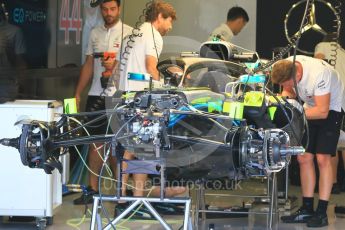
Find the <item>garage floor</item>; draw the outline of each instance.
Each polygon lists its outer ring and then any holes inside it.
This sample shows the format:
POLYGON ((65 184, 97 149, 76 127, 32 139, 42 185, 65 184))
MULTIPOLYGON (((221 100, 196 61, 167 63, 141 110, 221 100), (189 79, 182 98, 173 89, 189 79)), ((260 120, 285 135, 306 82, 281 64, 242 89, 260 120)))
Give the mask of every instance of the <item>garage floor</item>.
MULTIPOLYGON (((90 219, 89 213, 86 218, 83 218, 85 210, 85 206, 76 206, 71 202, 81 194, 64 195, 63 204, 56 213, 53 220, 53 225, 47 227, 48 230, 84 229, 89 229, 90 219)), ((267 205, 262 204, 254 204, 248 217, 221 219, 208 219, 207 221, 199 223, 199 229, 204 230, 213 225, 215 229, 263 229, 267 229, 267 215, 255 214, 252 212, 267 210, 267 205)), ((256 179, 252 179, 241 183, 241 188, 233 192, 225 191, 221 190, 217 191, 210 191, 218 196, 207 196, 207 203, 212 206, 219 206, 226 207, 242 205, 242 203, 250 201, 250 198, 232 197, 223 197, 218 194, 243 194, 258 195, 263 194, 266 187, 263 181, 256 179)), ((329 227, 319 228, 333 230, 344 229, 345 223, 345 217, 337 216, 334 215, 334 205, 345 205, 345 193, 338 195, 332 195, 328 211, 329 217, 329 227)), ((137 220, 135 221, 127 221, 116 228, 121 230, 130 229, 147 229, 154 230, 163 229, 161 225, 154 221, 149 221, 137 220)), ((5 230, 36 229, 35 221, 22 223, 9 221, 9 217, 2 217, 2 223, 0 223, 0 229, 5 230)), ((274 225, 274 229, 285 230, 299 230, 308 229, 305 224, 284 224, 279 222, 274 225)), ((182 216, 166 216, 166 221, 175 229, 179 229, 182 224, 182 216)), ((289 196, 295 196, 299 197, 300 192, 300 188, 295 186, 289 186, 289 196)), ((109 215, 113 217, 114 207, 113 203, 108 203, 105 205, 108 209, 109 215)), ((300 199, 292 204, 296 209, 299 205, 300 199)), ((88 206, 91 212, 91 205, 88 206)), ((106 218, 102 219, 106 223, 106 218)), ((280 215, 284 212, 281 210, 280 215)), ((287 213, 290 211, 284 211, 287 213)))

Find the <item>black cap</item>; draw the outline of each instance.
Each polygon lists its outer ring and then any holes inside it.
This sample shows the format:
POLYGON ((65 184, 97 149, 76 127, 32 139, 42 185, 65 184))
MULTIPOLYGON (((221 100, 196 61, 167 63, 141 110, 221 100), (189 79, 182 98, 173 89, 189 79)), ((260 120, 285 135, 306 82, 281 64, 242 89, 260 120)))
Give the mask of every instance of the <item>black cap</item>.
POLYGON ((102 2, 103 4, 103 0, 90 0, 90 6, 93 7, 98 7, 102 2))

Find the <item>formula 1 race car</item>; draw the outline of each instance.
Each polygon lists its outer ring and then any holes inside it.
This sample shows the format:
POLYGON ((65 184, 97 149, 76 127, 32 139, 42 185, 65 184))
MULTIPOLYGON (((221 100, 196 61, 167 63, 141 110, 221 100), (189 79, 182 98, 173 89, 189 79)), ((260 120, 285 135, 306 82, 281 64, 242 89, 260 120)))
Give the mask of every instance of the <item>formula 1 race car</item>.
MULTIPOLYGON (((195 180, 203 178, 218 178, 227 176, 231 178, 244 178, 248 176, 262 174, 279 171, 285 167, 289 161, 291 155, 303 153, 303 148, 296 146, 290 146, 290 135, 282 129, 274 128, 267 129, 250 127, 243 119, 233 119, 226 115, 204 112, 197 109, 199 103, 191 104, 195 99, 208 93, 212 96, 213 92, 202 89, 181 89, 156 89, 158 90, 136 92, 132 102, 116 105, 114 109, 94 112, 92 115, 98 114, 100 118, 107 116, 114 134, 86 136, 76 135, 77 131, 92 124, 97 118, 82 126, 78 126, 68 131, 67 127, 71 124, 71 117, 79 117, 91 114, 64 114, 58 122, 49 123, 38 121, 28 121, 22 122, 22 134, 19 138, 1 140, 1 144, 16 147, 20 152, 22 163, 32 168, 43 168, 47 174, 56 168, 61 171, 62 167, 59 159, 61 148, 66 149, 70 146, 98 142, 104 142, 116 145, 116 149, 126 149, 136 154, 138 159, 151 159, 159 156, 166 160, 167 177, 173 179, 182 179, 195 180)), ((281 102, 282 106, 276 110, 290 110, 290 119, 294 120, 298 111, 294 106, 287 102, 281 102)), ((210 96, 211 99, 216 97, 210 96)))

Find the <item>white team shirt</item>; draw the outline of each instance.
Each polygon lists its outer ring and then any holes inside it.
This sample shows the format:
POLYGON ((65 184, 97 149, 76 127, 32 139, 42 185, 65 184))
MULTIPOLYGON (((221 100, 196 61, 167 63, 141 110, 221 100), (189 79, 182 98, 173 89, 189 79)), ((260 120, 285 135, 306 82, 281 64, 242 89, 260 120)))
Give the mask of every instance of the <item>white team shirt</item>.
POLYGON ((120 72, 119 71, 120 76, 119 89, 125 91, 136 91, 143 90, 149 86, 149 83, 144 81, 138 81, 128 80, 128 73, 137 73, 148 74, 146 67, 146 56, 152 56, 158 59, 162 51, 163 45, 163 40, 161 34, 153 27, 151 23, 146 22, 142 24, 139 32, 140 36, 136 36, 133 38, 134 42, 129 42, 129 44, 132 48, 129 47, 125 48, 129 40, 128 38, 125 39, 123 45, 123 53, 127 50, 130 54, 126 53, 120 57, 120 54, 117 55, 117 60, 125 64, 119 64, 120 72), (125 60, 122 59, 124 56, 125 60))
MULTIPOLYGON (((344 85, 340 79, 339 73, 330 65, 326 62, 322 60, 302 55, 296 55, 296 61, 300 62, 303 68, 303 75, 301 81, 297 84, 299 95, 304 102, 306 108, 315 106, 314 96, 319 96, 324 95, 330 93, 330 110, 341 112, 341 109, 345 110, 345 99, 344 94, 345 90, 344 85)), ((286 59, 292 61, 294 57, 290 57, 286 59)))
MULTIPOLYGON (((93 55, 93 53, 106 52, 113 52, 118 53, 121 47, 122 31, 122 22, 120 21, 111 28, 108 29, 103 26, 105 25, 100 25, 93 28, 90 34, 87 51, 86 50, 86 55, 93 55)), ((88 95, 93 96, 100 96, 103 91, 100 80, 103 71, 105 70, 101 63, 101 58, 94 58, 94 68, 92 82, 88 95)), ((129 25, 123 24, 123 37, 124 37, 131 33, 132 29, 129 25)))
POLYGON ((228 24, 223 23, 213 31, 208 39, 208 41, 212 41, 215 36, 220 35, 222 40, 229 42, 231 42, 231 40, 234 36, 233 32, 232 31, 227 25, 228 24))
POLYGON ((335 53, 333 50, 336 49, 336 61, 335 69, 339 72, 342 82, 345 83, 345 50, 339 46, 340 45, 334 42, 320 42, 315 48, 315 54, 320 53, 324 55, 325 57, 325 59, 329 60, 333 59, 332 55, 334 55, 335 53))

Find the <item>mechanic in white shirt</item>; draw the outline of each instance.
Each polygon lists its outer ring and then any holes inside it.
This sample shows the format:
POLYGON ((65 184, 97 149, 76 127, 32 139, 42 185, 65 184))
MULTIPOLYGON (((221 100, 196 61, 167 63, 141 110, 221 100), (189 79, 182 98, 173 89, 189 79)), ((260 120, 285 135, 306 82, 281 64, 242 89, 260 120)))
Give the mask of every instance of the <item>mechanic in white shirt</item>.
MULTIPOLYGON (((156 23, 145 22, 140 28, 139 32, 140 36, 133 36, 133 42, 129 41, 128 38, 124 40, 124 47, 128 43, 133 44, 133 48, 129 48, 127 53, 122 55, 127 59, 121 62, 125 64, 120 67, 120 74, 119 89, 125 91, 135 91, 142 90, 149 87, 149 83, 146 81, 137 81, 128 79, 128 73, 150 74, 154 80, 159 81, 160 79, 158 71, 156 68, 159 57, 162 51, 163 45, 163 40, 162 35, 165 35, 171 28, 173 19, 171 19, 171 22, 159 25, 158 24, 158 19, 156 23)), ((120 61, 120 55, 119 53, 116 60, 120 61)), ((125 48, 122 52, 126 52, 125 48)))
POLYGON ((241 32, 241 31, 248 22, 249 21, 249 17, 247 13, 243 8, 239 7, 236 6, 229 9, 227 16, 227 20, 226 23, 223 23, 213 31, 208 39, 208 41, 219 40, 230 42, 231 42, 232 38, 241 32))
POLYGON ((159 73, 156 67, 163 47, 163 41, 162 36, 165 36, 172 28, 173 21, 176 21, 176 12, 171 5, 162 1, 156 1, 147 9, 145 17, 145 23, 142 24, 139 31, 124 40, 124 47, 122 55, 117 55, 117 60, 119 64, 118 69, 118 73, 116 77, 120 90, 129 91, 135 91, 142 90, 149 87, 149 82, 137 81, 129 79, 128 73, 145 74, 152 76, 154 81, 160 81, 159 73))
POLYGON ((332 60, 335 60, 335 68, 339 73, 342 81, 345 82, 345 64, 344 66, 345 60, 345 50, 337 43, 331 40, 330 36, 326 36, 326 37, 323 42, 318 43, 316 47, 315 46, 314 57, 317 58, 322 59, 328 61, 332 66, 332 60))
MULTIPOLYGON (((101 13, 104 21, 104 25, 99 25, 92 29, 89 39, 85 62, 82 67, 78 83, 75 92, 78 110, 81 98, 81 94, 92 79, 91 87, 88 93, 88 97, 86 103, 86 111, 91 112, 99 110, 105 110, 105 88, 102 87, 101 80, 102 72, 108 69, 112 69, 115 65, 115 57, 106 59, 100 58, 95 58, 93 54, 97 53, 112 52, 116 54, 120 49, 122 38, 131 32, 132 28, 122 23, 120 19, 120 0, 105 0, 100 5, 101 13)), ((101 146, 104 143, 97 143, 96 146, 90 144, 89 157, 89 164, 92 171, 98 174, 100 171, 103 161, 97 153, 97 147, 101 146)), ((75 200, 74 204, 92 203, 93 200, 92 195, 98 192, 98 176, 90 174, 89 179, 90 186, 87 197, 83 196, 75 200)), ((94 135, 99 134, 105 134, 107 127, 107 121, 106 118, 98 123, 97 122, 98 128, 88 128, 89 133, 94 135)), ((111 157, 110 160, 114 173, 116 168, 115 159, 111 157)))
MULTIPOLYGON (((117 67, 115 78, 118 83, 120 90, 133 91, 143 90, 148 87, 148 82, 137 81, 128 79, 128 73, 147 74, 152 76, 153 80, 158 81, 160 80, 159 72, 156 67, 158 63, 158 59, 162 51, 163 45, 163 41, 162 36, 166 35, 172 28, 173 23, 176 19, 176 12, 171 4, 158 0, 151 3, 146 11, 145 20, 146 21, 140 28, 138 34, 133 36, 134 42, 129 41, 129 38, 125 39, 123 43, 123 54, 117 56, 117 67), (125 47, 129 44, 133 48, 125 47)), ((144 196, 144 191, 145 183, 147 180, 147 174, 133 174, 134 186, 133 196, 144 196)), ((185 188, 176 187, 171 188, 167 188, 165 192, 165 196, 169 197, 185 191, 185 188)), ((123 174, 123 180, 122 195, 126 197, 126 184, 129 175, 123 174)), ((130 160, 135 158, 133 153, 125 151, 124 158, 130 160)), ((153 189, 151 195, 155 195, 159 194, 159 187, 155 187, 158 189, 153 189)), ((123 163, 123 169, 127 167, 127 163, 123 163)))
MULTIPOLYGON (((339 73, 343 84, 345 81, 345 50, 336 42, 334 42, 334 38, 336 38, 335 34, 331 33, 325 36, 324 40, 318 44, 315 48, 314 57, 328 61, 339 73)), ((337 172, 339 160, 339 155, 337 150, 336 156, 332 157, 333 179, 332 194, 340 194, 340 188, 337 179, 337 172)), ((345 149, 342 152, 344 167, 345 165, 345 149)), ((345 191, 345 180, 343 180, 342 186, 342 190, 345 191)))
POLYGON ((297 156, 300 168, 301 185, 303 197, 303 205, 297 212, 289 216, 282 216, 282 221, 288 223, 307 223, 307 227, 320 227, 328 225, 328 218, 326 213, 333 182, 333 175, 331 162, 331 158, 336 152, 337 144, 340 132, 343 111, 345 107, 344 86, 337 71, 325 61, 310 57, 297 54, 295 65, 293 69, 293 57, 278 61, 274 64, 271 74, 272 82, 281 85, 283 88, 282 96, 296 97, 296 91, 294 87, 294 77, 297 83, 298 94, 304 103, 305 112, 309 127, 309 144, 304 155, 297 156), (319 199, 318 206, 315 212, 313 207, 314 191, 316 181, 314 161, 315 156, 320 171, 319 184, 319 199))

